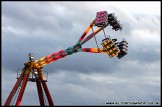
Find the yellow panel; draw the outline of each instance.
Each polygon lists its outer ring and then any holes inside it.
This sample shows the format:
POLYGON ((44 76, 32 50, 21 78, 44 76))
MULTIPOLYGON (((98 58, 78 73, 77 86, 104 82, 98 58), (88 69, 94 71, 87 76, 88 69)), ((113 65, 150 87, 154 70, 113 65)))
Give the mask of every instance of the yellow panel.
POLYGON ((118 50, 115 54, 117 55, 119 52, 118 50))
POLYGON ((108 44, 106 43, 102 43, 102 46, 106 46, 108 44))
POLYGON ((114 53, 111 55, 115 56, 117 54, 114 53))
POLYGON ((113 51, 118 50, 117 48, 113 48, 113 51))
POLYGON ((101 45, 104 47, 104 46, 103 42, 101 45))
POLYGON ((109 46, 111 47, 115 44, 112 43, 110 43, 109 46))
POLYGON ((105 42, 102 44, 106 45, 109 43, 105 42))
POLYGON ((109 49, 111 47, 109 46, 108 45, 106 49, 109 49))
POLYGON ((112 53, 114 51, 110 50, 108 52, 112 53))
POLYGON ((118 54, 119 52, 120 51, 116 51, 112 53, 112 56, 114 56, 118 54))
POLYGON ((113 39, 109 39, 109 40, 103 42, 102 44, 106 44, 105 45, 113 41, 111 40, 113 39))
POLYGON ((114 53, 110 55, 113 57, 116 55, 114 53))

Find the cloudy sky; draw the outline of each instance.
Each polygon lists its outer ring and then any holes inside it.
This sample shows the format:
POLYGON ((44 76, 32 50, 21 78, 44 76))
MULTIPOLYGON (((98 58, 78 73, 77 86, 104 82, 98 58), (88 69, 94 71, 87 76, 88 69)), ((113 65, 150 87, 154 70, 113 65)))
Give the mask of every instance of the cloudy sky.
MULTIPOLYGON (((36 59, 46 56, 50 54, 74 45, 76 43, 83 32, 90 23, 96 17, 96 12, 105 10, 109 13, 114 13, 122 25, 123 29, 122 31, 114 31, 109 25, 105 30, 106 34, 111 36, 113 38, 117 38, 119 42, 124 38, 129 42, 128 54, 119 60, 117 57, 111 58, 105 54, 81 53, 73 54, 48 65, 47 65, 42 69, 49 72, 47 84, 55 105, 105 105, 105 102, 155 102, 160 103, 160 73, 160 51, 161 53, 160 46, 161 40, 160 33, 161 22, 160 7, 160 2, 2 2, 2 13, 1 17, 2 25, 2 79, 2 105, 3 105, 11 90, 16 82, 17 70, 24 67, 24 63, 28 61, 28 53, 33 52, 36 59)), ((39 105, 39 100, 35 83, 28 82, 22 101, 21 105, 39 105)), ((94 39, 93 38, 81 47, 96 47, 94 39)), ((100 43, 104 37, 103 32, 100 32, 96 37, 101 48, 100 43)))

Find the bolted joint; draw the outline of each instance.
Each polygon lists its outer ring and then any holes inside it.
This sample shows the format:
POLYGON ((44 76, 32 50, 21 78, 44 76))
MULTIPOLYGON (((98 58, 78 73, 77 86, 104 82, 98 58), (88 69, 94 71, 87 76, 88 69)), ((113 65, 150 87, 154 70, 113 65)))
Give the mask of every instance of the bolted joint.
POLYGON ((82 50, 80 49, 82 48, 80 44, 77 44, 73 46, 73 50, 75 53, 80 51, 78 50, 82 50))
POLYGON ((28 63, 24 63, 24 64, 26 68, 30 66, 31 65, 30 62, 26 62, 28 63))
POLYGON ((33 67, 33 62, 26 62, 28 63, 24 63, 25 67, 25 68, 32 69, 33 67))
POLYGON ((65 51, 66 51, 68 55, 70 55, 74 53, 73 50, 73 48, 72 47, 68 47, 65 51))

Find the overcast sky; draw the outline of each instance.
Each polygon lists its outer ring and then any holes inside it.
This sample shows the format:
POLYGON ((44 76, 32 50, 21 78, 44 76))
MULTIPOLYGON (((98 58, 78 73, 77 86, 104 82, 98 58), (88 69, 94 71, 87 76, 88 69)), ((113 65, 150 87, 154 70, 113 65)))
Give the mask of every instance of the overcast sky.
MULTIPOLYGON (((124 38, 128 41, 129 45, 128 50, 128 54, 121 59, 116 58, 118 57, 109 58, 109 56, 105 54, 83 53, 76 53, 45 66, 43 70, 48 71, 48 80, 47 84, 55 105, 105 105, 105 102, 111 101, 114 102, 137 102, 135 101, 144 102, 156 102, 160 103, 160 61, 161 63, 160 56, 160 43, 161 45, 160 29, 161 25, 160 2, 2 2, 2 13, 1 17, 2 23, 2 80, 2 106, 4 103, 16 82, 17 68, 24 68, 24 63, 28 61, 28 53, 33 52, 36 59, 46 56, 54 52, 56 52, 74 45, 82 34, 86 28, 95 17, 96 16, 96 12, 105 10, 109 13, 115 13, 115 15, 122 25, 123 29, 122 31, 114 31, 109 25, 105 30, 106 34, 111 36, 113 38, 117 38, 119 42, 124 38)), ((22 101, 21 105, 39 105, 39 100, 35 83, 28 82, 22 101)), ((82 46, 87 48, 92 47, 96 47, 94 39, 92 39, 82 46)), ((103 32, 98 33, 96 37, 101 48, 100 43, 104 37, 103 32)))

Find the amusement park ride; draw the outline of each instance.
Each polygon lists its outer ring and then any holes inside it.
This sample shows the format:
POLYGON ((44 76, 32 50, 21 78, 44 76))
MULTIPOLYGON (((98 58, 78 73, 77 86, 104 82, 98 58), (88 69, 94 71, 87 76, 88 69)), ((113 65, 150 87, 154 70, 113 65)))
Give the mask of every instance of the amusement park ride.
POLYGON ((20 106, 21 102, 25 89, 26 85, 28 81, 35 82, 36 82, 37 89, 39 98, 40 105, 43 106, 47 105, 54 106, 54 103, 51 96, 46 83, 47 81, 42 70, 42 67, 46 65, 59 59, 63 58, 68 55, 79 52, 88 52, 95 53, 108 54, 110 58, 117 56, 119 59, 126 55, 128 51, 128 43, 124 38, 121 42, 117 42, 117 39, 113 39, 109 36, 108 38, 106 35, 104 29, 105 28, 109 25, 113 27, 111 28, 116 31, 121 30, 123 29, 115 17, 113 13, 108 14, 107 11, 99 11, 101 12, 97 12, 95 20, 92 21, 81 36, 78 41, 75 45, 64 50, 62 50, 44 57, 37 60, 34 59, 34 55, 31 53, 29 53, 29 61, 23 64, 25 65, 21 73, 17 79, 17 81, 14 86, 7 99, 4 105, 6 106, 11 105, 13 105, 20 106), (94 37, 97 47, 98 48, 82 48, 82 45, 92 38, 93 37, 94 37), (104 37, 105 37, 102 41, 101 46, 102 44, 103 48, 99 48, 97 42, 95 35, 102 30, 104 33, 104 37), (91 29, 92 29, 92 33, 85 38, 84 38, 88 33, 90 30, 91 29), (93 30, 93 26, 97 26, 97 30, 93 30))

